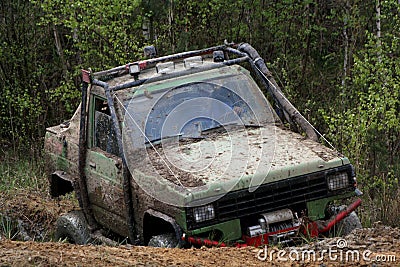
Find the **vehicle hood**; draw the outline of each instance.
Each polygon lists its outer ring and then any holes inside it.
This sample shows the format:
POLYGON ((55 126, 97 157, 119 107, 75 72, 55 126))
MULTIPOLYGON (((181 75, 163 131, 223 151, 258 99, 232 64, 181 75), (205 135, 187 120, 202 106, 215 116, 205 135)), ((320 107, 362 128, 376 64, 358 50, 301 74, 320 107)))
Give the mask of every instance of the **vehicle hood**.
POLYGON ((146 191, 154 191, 147 193, 159 195, 161 191, 166 199, 178 197, 185 204, 205 198, 221 196, 228 192, 247 188, 251 191, 256 190, 260 185, 340 166, 348 163, 348 159, 340 156, 339 153, 278 125, 269 125, 263 127, 237 128, 229 129, 222 133, 214 133, 206 136, 202 139, 178 140, 178 138, 157 145, 153 145, 147 148, 147 155, 141 155, 140 168, 136 168, 133 172, 134 179, 141 185, 145 184, 146 191))

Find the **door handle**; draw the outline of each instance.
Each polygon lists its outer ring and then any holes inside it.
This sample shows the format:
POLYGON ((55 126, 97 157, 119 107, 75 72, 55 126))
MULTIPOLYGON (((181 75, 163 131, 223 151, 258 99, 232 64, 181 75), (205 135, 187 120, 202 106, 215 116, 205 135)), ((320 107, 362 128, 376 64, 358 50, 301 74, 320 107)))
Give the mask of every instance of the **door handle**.
POLYGON ((89 164, 90 167, 94 169, 96 169, 96 163, 90 161, 89 164))

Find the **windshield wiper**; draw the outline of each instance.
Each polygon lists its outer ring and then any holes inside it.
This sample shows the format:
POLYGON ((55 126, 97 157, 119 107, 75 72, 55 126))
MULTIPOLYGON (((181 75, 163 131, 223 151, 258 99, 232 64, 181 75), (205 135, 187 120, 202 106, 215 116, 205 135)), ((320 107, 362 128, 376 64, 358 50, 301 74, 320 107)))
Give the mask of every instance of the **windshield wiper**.
POLYGON ((206 129, 201 131, 201 134, 208 134, 206 133, 217 131, 223 129, 224 131, 227 126, 227 128, 231 128, 233 126, 249 128, 257 128, 262 127, 262 125, 256 124, 248 124, 232 123, 228 123, 230 124, 225 124, 210 128, 206 129))
POLYGON ((152 144, 157 144, 161 142, 163 140, 165 140, 178 137, 179 141, 190 139, 195 139, 193 140, 200 139, 204 139, 204 137, 202 136, 184 136, 183 137, 184 133, 179 133, 179 134, 167 136, 161 137, 163 138, 158 138, 153 140, 147 141, 144 143, 147 145, 151 143, 152 144))
POLYGON ((179 140, 182 135, 183 137, 183 133, 179 133, 179 134, 172 135, 160 137, 160 138, 155 139, 146 141, 145 144, 147 144, 159 142, 163 140, 169 139, 171 138, 178 137, 179 140))

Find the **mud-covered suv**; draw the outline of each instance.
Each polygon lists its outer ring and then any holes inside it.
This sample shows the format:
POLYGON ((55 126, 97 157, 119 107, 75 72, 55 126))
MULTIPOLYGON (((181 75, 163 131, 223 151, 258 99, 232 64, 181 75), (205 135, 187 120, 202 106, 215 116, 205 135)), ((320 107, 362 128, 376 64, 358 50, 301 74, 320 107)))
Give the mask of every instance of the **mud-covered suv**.
POLYGON ((354 170, 348 159, 318 142, 319 134, 285 97, 256 50, 247 43, 237 45, 229 44, 156 58, 152 47, 144 48, 150 58, 96 73, 82 70, 82 102, 70 121, 47 129, 45 141, 45 152, 49 159, 50 195, 57 196, 75 191, 81 210, 71 212, 60 217, 57 223, 56 238, 66 238, 75 243, 87 243, 95 239, 108 240, 103 234, 111 232, 127 239, 129 243, 171 247, 188 245, 244 246, 293 241, 297 235, 315 236, 328 234, 342 226, 345 233, 361 225, 354 211, 361 202, 358 198, 348 207, 334 206, 358 194, 354 170))

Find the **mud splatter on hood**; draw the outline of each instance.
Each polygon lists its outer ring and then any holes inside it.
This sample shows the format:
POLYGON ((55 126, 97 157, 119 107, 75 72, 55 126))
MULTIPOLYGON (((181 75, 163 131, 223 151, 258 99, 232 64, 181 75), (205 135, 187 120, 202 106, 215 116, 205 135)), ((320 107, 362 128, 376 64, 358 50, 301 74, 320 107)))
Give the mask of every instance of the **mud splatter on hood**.
POLYGON ((180 184, 186 187, 194 187, 217 182, 222 183, 248 176, 260 175, 266 177, 268 173, 280 173, 279 177, 271 178, 275 180, 317 171, 327 167, 331 167, 333 162, 337 165, 342 164, 338 153, 316 142, 309 140, 298 134, 274 125, 269 125, 266 127, 237 129, 211 136, 207 136, 203 139, 198 140, 174 142, 164 144, 156 147, 157 153, 152 148, 148 148, 149 164, 164 178, 176 184, 180 184))

